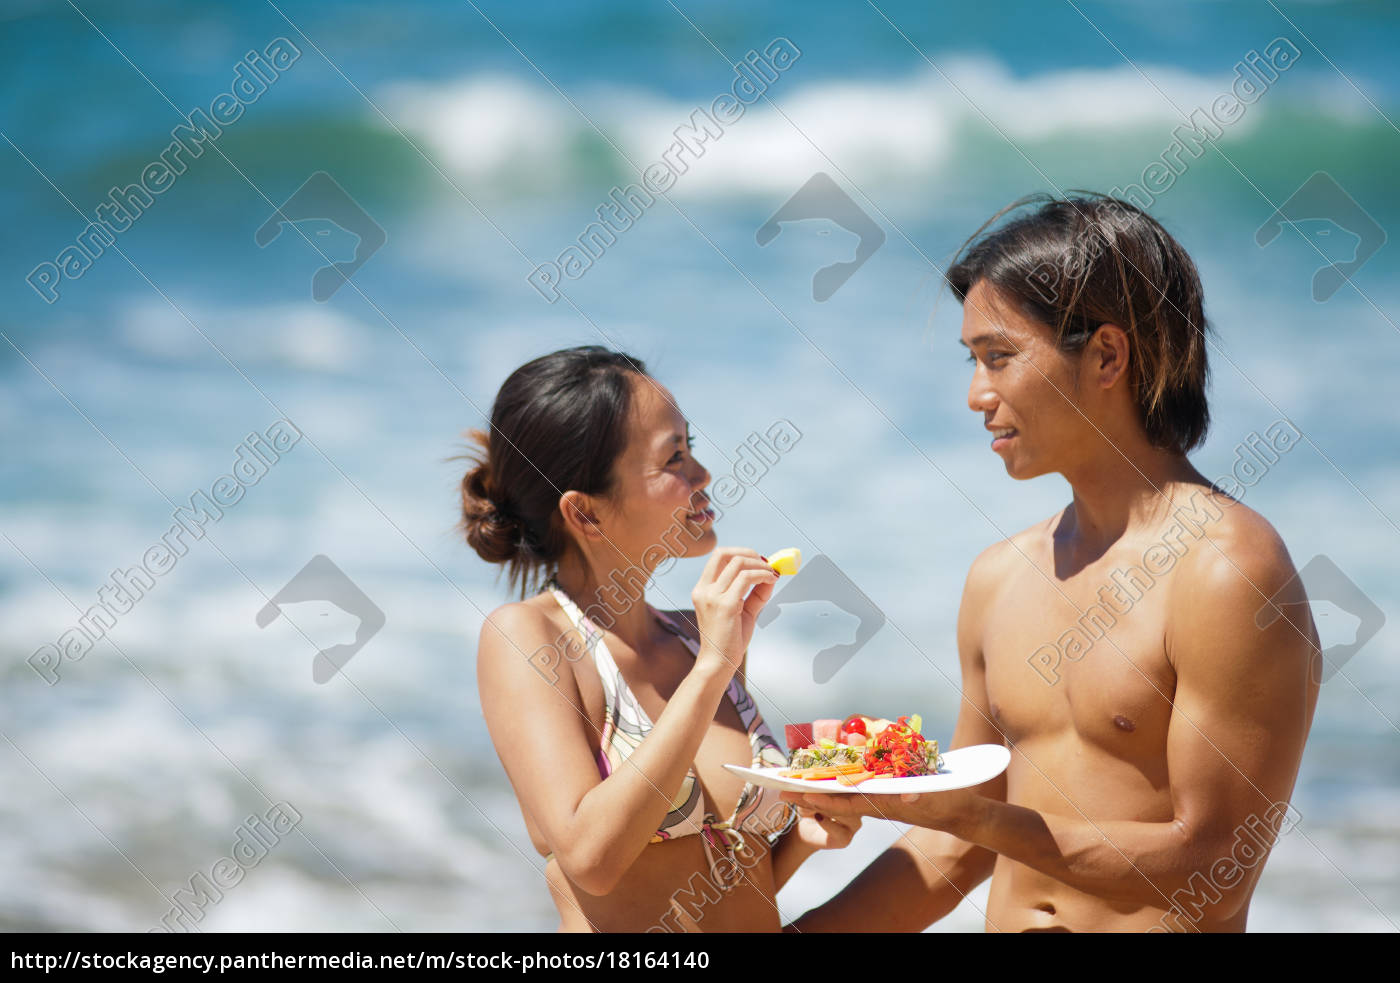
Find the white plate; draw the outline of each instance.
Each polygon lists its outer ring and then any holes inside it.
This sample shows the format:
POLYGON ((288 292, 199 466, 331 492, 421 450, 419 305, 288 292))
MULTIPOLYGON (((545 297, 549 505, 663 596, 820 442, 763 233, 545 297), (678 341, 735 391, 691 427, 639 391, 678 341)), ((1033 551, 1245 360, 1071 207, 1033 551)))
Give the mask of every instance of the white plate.
POLYGON ((1010 758, 1009 749, 1002 745, 983 744, 943 752, 940 772, 935 775, 899 778, 871 778, 855 786, 845 786, 831 780, 817 781, 781 777, 779 768, 755 768, 726 764, 725 768, 759 786, 776 790, 800 792, 891 794, 917 794, 965 788, 978 785, 998 776, 1007 768, 1010 758))

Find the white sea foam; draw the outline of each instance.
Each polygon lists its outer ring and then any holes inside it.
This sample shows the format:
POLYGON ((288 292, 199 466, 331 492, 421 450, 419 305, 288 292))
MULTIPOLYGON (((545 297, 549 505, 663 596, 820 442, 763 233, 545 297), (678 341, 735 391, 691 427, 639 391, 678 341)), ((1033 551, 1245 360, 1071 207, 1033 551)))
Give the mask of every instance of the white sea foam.
POLYGON ((135 298, 120 307, 118 335, 132 350, 160 360, 219 357, 215 351, 200 335, 200 331, 214 339, 237 364, 276 361, 298 369, 325 372, 341 372, 359 363, 365 351, 365 327, 353 318, 323 304, 309 302, 244 306, 232 309, 180 302, 183 315, 161 299, 135 298))
MULTIPOLYGON (((1143 132, 1145 147, 1166 146, 1183 113, 1208 108, 1216 97, 1229 92, 1232 75, 1214 77, 1154 65, 1052 71, 1020 78, 993 58, 935 57, 936 64, 894 81, 803 81, 800 60, 769 88, 776 107, 760 99, 677 180, 672 193, 681 196, 783 191, 832 162, 852 179, 929 177, 948 162, 971 127, 1027 146, 1069 134, 1143 132)), ((442 84, 403 80, 386 85, 378 95, 391 119, 425 142, 443 164, 460 175, 479 180, 516 183, 552 180, 588 166, 575 151, 585 144, 612 145, 618 169, 628 174, 658 160, 674 139, 674 131, 710 100, 662 97, 647 89, 612 86, 569 92, 578 110, 547 85, 492 75, 475 75, 442 84)), ((1254 127, 1267 110, 1262 99, 1231 125, 1235 133, 1254 127)))
POLYGON ((542 85, 529 84, 511 75, 473 75, 443 85, 404 80, 386 85, 375 97, 395 124, 424 139, 446 165, 462 175, 478 179, 501 178, 526 172, 538 178, 553 169, 557 160, 567 155, 570 143, 580 131, 581 121, 557 95, 542 85))

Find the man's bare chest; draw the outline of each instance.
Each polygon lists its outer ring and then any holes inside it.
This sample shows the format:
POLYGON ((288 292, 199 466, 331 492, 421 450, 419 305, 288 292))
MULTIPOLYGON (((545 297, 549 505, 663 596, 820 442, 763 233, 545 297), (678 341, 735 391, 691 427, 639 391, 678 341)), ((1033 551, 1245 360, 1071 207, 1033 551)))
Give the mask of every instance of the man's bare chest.
POLYGON ((1091 566, 1070 577, 1059 578, 1043 568, 1030 566, 1003 582, 984 620, 982 647, 986 668, 986 686, 993 720, 1013 742, 1058 735, 1072 736, 1121 757, 1156 756, 1163 753, 1176 677, 1168 659, 1169 585, 1136 574, 1123 566, 1108 562, 1091 566))

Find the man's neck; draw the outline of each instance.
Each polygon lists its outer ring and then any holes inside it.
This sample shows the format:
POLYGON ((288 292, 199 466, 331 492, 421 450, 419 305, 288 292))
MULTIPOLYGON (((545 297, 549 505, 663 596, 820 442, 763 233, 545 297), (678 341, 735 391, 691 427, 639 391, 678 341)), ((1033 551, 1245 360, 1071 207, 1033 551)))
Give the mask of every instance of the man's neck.
POLYGON ((1155 527, 1171 510, 1175 487, 1183 483, 1209 484, 1182 454, 1153 447, 1144 440, 1123 441, 1117 449, 1111 447, 1065 475, 1072 488, 1073 502, 1059 533, 1070 541, 1078 551, 1098 556, 1113 543, 1135 530, 1155 527))

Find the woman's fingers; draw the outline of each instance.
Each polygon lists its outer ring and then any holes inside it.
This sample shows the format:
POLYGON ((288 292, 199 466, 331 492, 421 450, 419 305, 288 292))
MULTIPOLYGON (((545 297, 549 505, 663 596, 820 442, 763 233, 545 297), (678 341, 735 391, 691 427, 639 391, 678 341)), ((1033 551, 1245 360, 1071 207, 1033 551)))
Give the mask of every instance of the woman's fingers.
POLYGON ((778 576, 755 550, 741 547, 723 547, 714 552, 707 564, 705 573, 692 592, 702 644, 735 669, 741 664, 756 623, 756 616, 771 595, 778 576))
POLYGON ((844 845, 850 842, 856 830, 851 826, 831 817, 826 817, 818 821, 827 835, 829 842, 844 845))
POLYGON ((726 565, 738 557, 759 558, 759 554, 752 550, 744 547, 730 546, 723 546, 715 548, 707 564, 706 573, 711 575, 710 580, 717 580, 726 565))
POLYGON ((697 590, 715 581, 723 568, 738 549, 738 547, 718 547, 710 553, 697 585, 697 590))
POLYGON ((722 593, 726 593, 732 589, 735 581, 740 574, 750 570, 768 569, 762 560, 761 556, 751 549, 739 548, 731 548, 733 552, 717 575, 714 582, 716 586, 722 593))
POLYGON ((771 598, 775 590, 779 575, 770 570, 766 570, 772 577, 763 577, 764 571, 760 571, 752 590, 745 599, 743 611, 745 616, 752 621, 756 620, 758 614, 771 598))
POLYGON ((864 816, 858 815, 835 817, 837 816, 824 817, 825 819, 850 832, 852 835, 862 827, 864 816))
POLYGON ((798 793, 786 791, 780 794, 783 800, 806 806, 827 816, 853 817, 867 815, 877 811, 869 801, 869 796, 858 794, 840 794, 798 793))
POLYGON ((830 816, 817 811, 808 817, 816 823, 821 835, 822 845, 828 848, 840 848, 849 844, 858 830, 860 825, 859 819, 854 819, 830 816))

